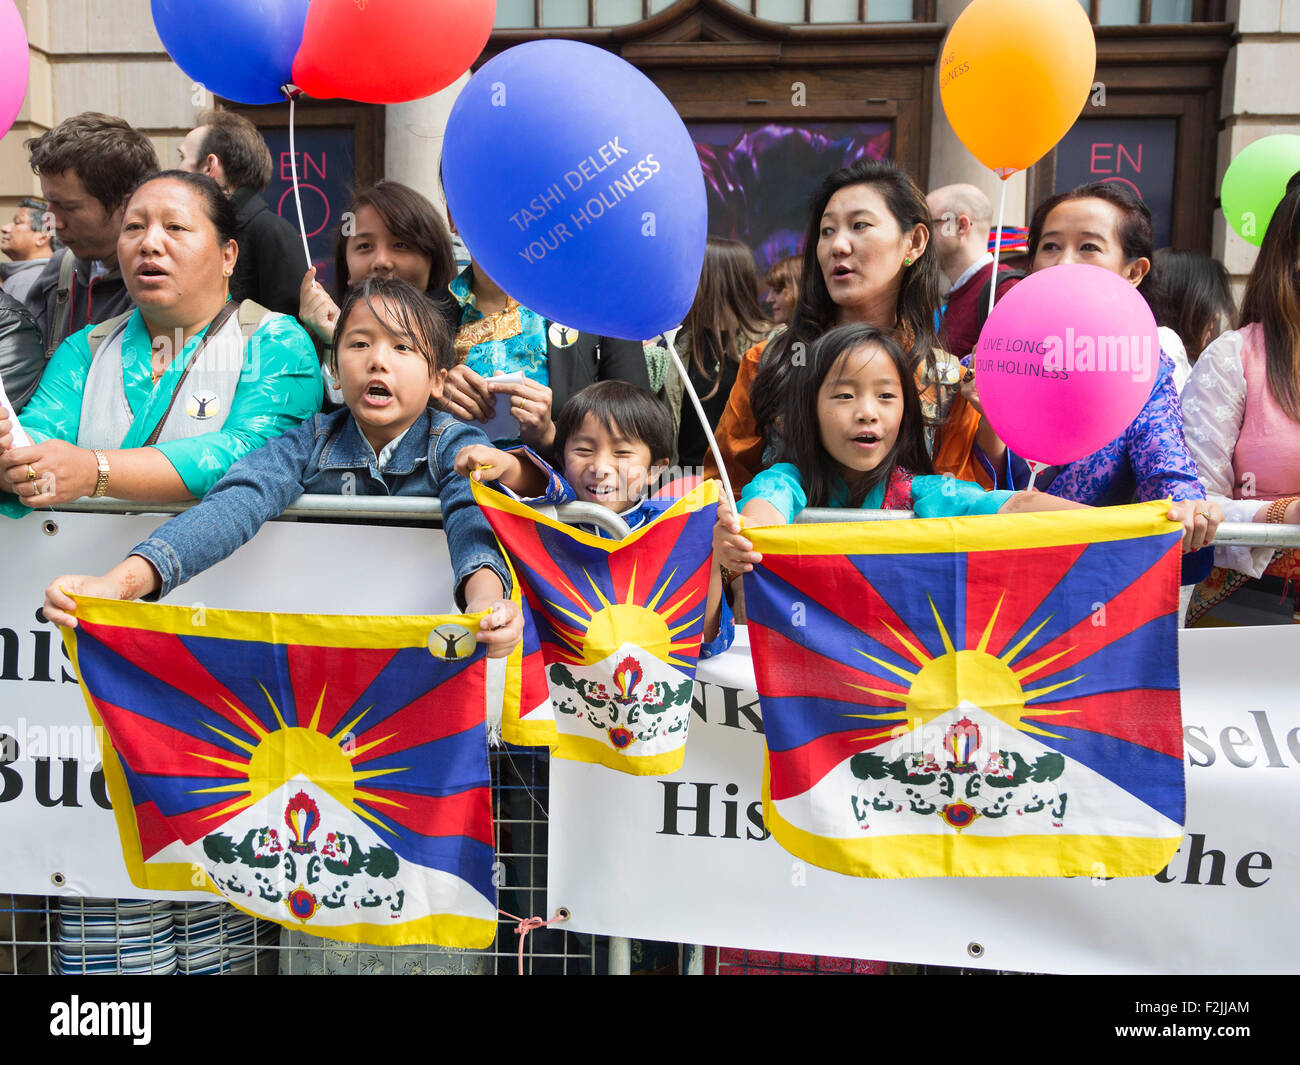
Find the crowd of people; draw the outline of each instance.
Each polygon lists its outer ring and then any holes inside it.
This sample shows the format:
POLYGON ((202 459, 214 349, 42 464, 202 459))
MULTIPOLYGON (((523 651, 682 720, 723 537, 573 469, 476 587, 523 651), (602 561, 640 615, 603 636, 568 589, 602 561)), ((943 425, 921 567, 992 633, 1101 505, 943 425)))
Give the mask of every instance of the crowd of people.
POLYGON ((47 589, 46 617, 75 626, 77 594, 155 599, 232 553, 303 492, 440 497, 459 607, 484 614, 478 635, 492 656, 506 656, 521 637, 522 619, 509 597, 511 574, 470 491, 469 479, 487 480, 531 503, 587 502, 618 512, 633 529, 652 521, 669 505, 668 471, 713 478, 720 470, 686 388, 698 395, 741 512, 720 505, 703 653, 724 650, 744 607, 738 575, 762 564, 741 526, 792 522, 805 507, 906 509, 920 517, 1086 508, 1169 498, 1169 519, 1182 525, 1186 617, 1203 623, 1244 587, 1300 576, 1296 551, 1213 545, 1221 520, 1300 524, 1300 173, 1269 223, 1238 314, 1222 266, 1199 252, 1153 248, 1151 213, 1117 184, 1092 184, 1047 198, 1033 213, 1024 268, 994 266, 989 199, 972 185, 945 185, 926 194, 892 163, 860 162, 828 175, 809 203, 803 250, 759 273, 750 249, 736 240, 710 238, 694 302, 679 328, 641 342, 588 335, 519 304, 475 261, 457 271, 450 220, 417 190, 386 180, 357 192, 337 233, 333 292, 303 265, 301 237, 260 198, 272 175, 271 156, 255 126, 237 114, 207 111, 184 140, 174 169, 162 169, 149 139, 116 117, 82 113, 26 143, 45 199, 25 199, 0 233, 0 377, 30 443, 0 410, 0 512, 11 518, 84 497, 198 503, 160 528, 105 575, 60 575, 47 589), (994 286, 1000 299, 1024 276, 1060 263, 1089 263, 1118 274, 1145 296, 1160 326, 1161 358, 1147 402, 1123 433, 1093 455, 1034 475, 983 416, 972 359, 994 286))
MULTIPOLYGON (((453 252, 454 223, 418 191, 387 180, 358 191, 336 236, 336 291, 302 270, 300 235, 258 195, 273 175, 270 154, 255 126, 237 113, 209 111, 183 140, 175 169, 161 170, 150 140, 117 117, 82 113, 26 143, 45 200, 26 199, 0 233, 4 290, 0 305, 0 375, 31 443, 16 444, 9 419, 0 417, 0 510, 11 517, 83 497, 206 501, 246 538, 302 490, 328 491, 312 441, 337 441, 371 493, 463 497, 448 444, 523 457, 484 466, 527 497, 550 475, 575 498, 630 512, 654 494, 665 469, 717 476, 718 465, 667 348, 676 346, 749 524, 791 521, 804 506, 908 508, 923 515, 1110 505, 1167 498, 1184 532, 1184 580, 1198 621, 1248 581, 1290 578, 1299 567, 1292 551, 1211 546, 1222 519, 1300 523, 1300 177, 1294 179, 1267 232, 1238 317, 1223 267, 1202 253, 1154 248, 1149 209, 1118 184, 1091 184, 1039 203, 1029 226, 1026 270, 993 266, 990 201, 973 185, 944 185, 925 195, 906 172, 890 163, 860 162, 829 175, 810 201, 803 254, 776 261, 762 278, 743 242, 710 238, 694 302, 679 328, 644 343, 585 334, 519 304, 474 260, 458 273, 453 252), (1077 462, 1040 472, 1006 447, 982 412, 972 359, 994 285, 1000 299, 1025 275, 1061 263, 1089 263, 1119 274, 1145 297, 1160 324, 1160 365, 1144 408, 1114 442, 1077 462), (600 460, 579 473, 558 426, 572 403, 602 428, 600 460), (647 432, 643 405, 650 398, 670 417, 667 444, 647 432), (292 476, 270 488, 270 455, 292 476), (956 477, 962 490, 938 492, 934 476, 956 477), (633 389, 613 392, 587 391, 615 380, 633 389), (413 478, 414 451, 428 466, 413 478)), ((447 525, 476 529, 453 545, 460 591, 484 568, 473 602, 513 633, 505 571, 475 520, 458 521, 453 504, 447 525)), ((197 569, 163 573, 156 558, 139 552, 119 580, 76 578, 51 589, 50 616, 71 620, 69 592, 79 588, 126 596, 165 590, 197 569)), ((732 578, 758 562, 730 509, 721 508, 717 533, 717 571, 730 601, 732 578)))

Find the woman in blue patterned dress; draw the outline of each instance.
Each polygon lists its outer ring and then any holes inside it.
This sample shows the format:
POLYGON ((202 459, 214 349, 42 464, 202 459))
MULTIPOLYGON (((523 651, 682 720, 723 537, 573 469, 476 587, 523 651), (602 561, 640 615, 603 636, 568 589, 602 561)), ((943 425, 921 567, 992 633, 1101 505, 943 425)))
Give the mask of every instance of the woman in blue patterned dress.
MULTIPOLYGON (((1223 515, 1218 504, 1208 503, 1184 437, 1172 359, 1162 352, 1153 388, 1142 410, 1119 437, 1089 456, 1039 474, 1034 486, 1058 497, 1097 506, 1172 498, 1170 517, 1184 524, 1184 552, 1198 551, 1210 543, 1223 515)), ((1097 182, 1054 196, 1040 204, 1033 217, 1028 237, 1031 272, 1062 263, 1088 263, 1116 272, 1141 290, 1150 271, 1154 253, 1150 212, 1145 204, 1119 185, 1097 182)), ((1029 485, 1029 465, 998 442, 998 449, 982 448, 991 467, 997 471, 997 487, 1013 489, 1029 485)), ((1207 554, 1184 560, 1184 583, 1193 583, 1207 573, 1211 557, 1207 554)), ((976 405, 978 395, 972 378, 964 389, 976 405)))

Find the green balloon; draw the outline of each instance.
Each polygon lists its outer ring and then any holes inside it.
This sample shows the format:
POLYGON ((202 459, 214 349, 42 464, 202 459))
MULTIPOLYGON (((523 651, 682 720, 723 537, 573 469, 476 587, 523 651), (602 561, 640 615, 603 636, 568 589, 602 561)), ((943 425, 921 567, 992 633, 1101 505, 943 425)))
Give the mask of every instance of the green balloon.
POLYGON ((1247 146, 1230 163, 1224 175, 1220 200, 1226 220, 1243 239, 1256 246, 1260 246, 1273 213, 1283 197, 1289 179, 1300 170, 1300 135, 1276 134, 1261 139, 1247 146))

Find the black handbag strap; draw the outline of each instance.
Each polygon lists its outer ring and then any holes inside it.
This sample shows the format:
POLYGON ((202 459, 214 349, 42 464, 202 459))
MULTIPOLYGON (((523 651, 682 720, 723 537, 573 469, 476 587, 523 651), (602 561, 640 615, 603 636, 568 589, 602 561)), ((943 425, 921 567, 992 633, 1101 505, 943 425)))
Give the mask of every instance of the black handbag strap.
POLYGON ((178 379, 167 407, 152 431, 144 446, 151 446, 156 443, 192 368, 196 364, 210 339, 216 335, 240 306, 240 301, 228 300, 221 310, 208 326, 199 345, 178 379))

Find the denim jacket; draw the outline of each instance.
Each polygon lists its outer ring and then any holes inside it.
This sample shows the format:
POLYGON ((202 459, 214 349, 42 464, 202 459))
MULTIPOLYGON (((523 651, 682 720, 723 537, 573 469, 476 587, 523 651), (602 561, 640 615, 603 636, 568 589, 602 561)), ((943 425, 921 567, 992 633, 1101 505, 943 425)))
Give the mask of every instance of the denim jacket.
POLYGON ((438 497, 456 581, 456 603, 464 607, 464 583, 477 570, 486 566, 498 575, 508 595, 511 585, 509 574, 488 523, 473 500, 469 481, 454 472, 455 455, 464 446, 489 443, 480 429, 428 408, 407 431, 382 473, 373 452, 348 410, 316 415, 244 457, 196 505, 165 524, 129 553, 149 560, 162 579, 161 596, 225 558, 251 539, 266 521, 278 516, 302 493, 438 497))

